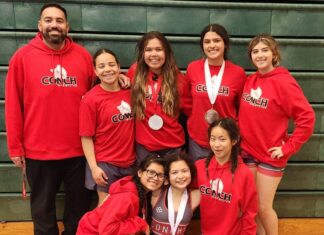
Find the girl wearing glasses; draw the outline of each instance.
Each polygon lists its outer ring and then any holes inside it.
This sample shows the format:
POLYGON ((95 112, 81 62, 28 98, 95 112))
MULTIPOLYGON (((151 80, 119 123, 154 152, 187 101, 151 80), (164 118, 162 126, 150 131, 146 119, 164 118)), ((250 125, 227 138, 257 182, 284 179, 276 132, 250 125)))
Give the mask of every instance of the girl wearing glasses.
POLYGON ((150 231, 149 226, 145 219, 147 218, 148 206, 147 201, 148 193, 159 189, 162 185, 164 181, 164 160, 156 155, 151 155, 141 162, 139 169, 133 176, 128 176, 121 179, 112 184, 110 189, 109 194, 102 204, 94 210, 87 213, 81 218, 77 232, 77 235, 106 234, 137 234, 141 233, 149 235, 150 231))
POLYGON ((134 170, 135 157, 134 140, 134 122, 133 115, 130 104, 130 89, 121 89, 118 79, 120 74, 120 65, 118 59, 114 53, 107 49, 99 49, 93 56, 94 69, 100 83, 94 87, 82 98, 80 106, 80 122, 79 133, 81 137, 82 146, 87 160, 85 185, 88 189, 92 190, 96 189, 98 194, 98 204, 101 204, 108 193, 110 185, 117 180, 125 176, 133 174, 134 170))
POLYGON ((251 172, 239 156, 239 130, 234 120, 230 118, 225 118, 216 121, 209 126, 208 133, 210 147, 213 153, 207 158, 196 161, 197 177, 197 182, 201 195, 200 207, 201 227, 202 234, 207 235, 225 234, 228 235, 245 234, 256 235, 256 226, 255 219, 257 212, 257 194, 253 176, 251 172))
POLYGON ((178 121, 179 109, 182 106, 181 101, 185 88, 184 77, 179 71, 177 67, 172 49, 169 43, 163 34, 156 31, 146 33, 138 42, 136 47, 137 55, 136 64, 132 65, 127 74, 133 80, 132 95, 132 105, 136 120, 136 148, 137 162, 142 161, 149 153, 156 153, 162 156, 174 152, 179 153, 185 141, 183 128, 178 121))
POLYGON ((155 195, 151 198, 152 210, 152 217, 151 230, 153 234, 175 235, 173 234, 182 235, 184 234, 191 220, 194 210, 198 207, 200 199, 200 194, 199 190, 190 190, 188 187, 195 175, 195 166, 188 160, 188 156, 183 154, 172 154, 165 156, 166 164, 166 176, 169 184, 161 189, 159 193, 155 191, 155 195))

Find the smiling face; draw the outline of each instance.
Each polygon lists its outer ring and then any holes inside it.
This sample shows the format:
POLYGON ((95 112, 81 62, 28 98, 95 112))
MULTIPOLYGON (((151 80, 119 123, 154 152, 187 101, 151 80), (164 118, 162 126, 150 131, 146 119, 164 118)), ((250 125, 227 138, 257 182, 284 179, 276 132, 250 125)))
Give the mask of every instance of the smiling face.
POLYGON ((44 9, 38 22, 38 28, 40 33, 42 34, 44 42, 51 48, 56 50, 61 49, 64 45, 64 41, 67 36, 67 34, 69 30, 69 25, 64 14, 64 12, 59 9, 55 7, 49 7, 45 9, 44 9))
POLYGON ((273 53, 270 47, 264 43, 263 42, 259 42, 257 45, 252 48, 251 54, 251 58, 253 63, 260 73, 263 74, 267 73, 273 70, 274 68, 273 61, 273 57, 274 59, 273 53))
POLYGON ((203 50, 208 60, 209 64, 215 65, 219 65, 223 62, 224 58, 225 44, 221 36, 215 32, 209 32, 206 33, 203 39, 203 50))
POLYGON ((190 184, 191 180, 191 174, 190 169, 186 162, 182 160, 178 160, 180 161, 175 161, 171 163, 169 171, 169 182, 173 188, 181 190, 187 189, 185 188, 190 184))
POLYGON ((164 168, 162 165, 158 164, 153 162, 147 167, 145 171, 138 170, 138 176, 140 179, 140 181, 144 187, 147 191, 154 191, 160 188, 164 182, 164 177, 162 179, 161 176, 164 176, 164 168))
POLYGON ((112 91, 119 90, 120 88, 118 83, 118 79, 120 72, 120 67, 114 56, 108 53, 103 53, 96 57, 95 62, 95 72, 101 82, 101 86, 106 90, 112 91))
POLYGON ((163 64, 164 65, 166 57, 165 55, 165 51, 161 42, 157 38, 153 38, 153 39, 148 40, 147 44, 144 49, 144 60, 147 65, 153 73, 160 74, 162 69, 163 64))
POLYGON ((236 142, 231 140, 231 139, 228 133, 225 129, 220 126, 215 126, 211 131, 209 142, 211 149, 215 156, 218 163, 222 165, 229 161, 231 156, 232 148, 232 147, 236 142))

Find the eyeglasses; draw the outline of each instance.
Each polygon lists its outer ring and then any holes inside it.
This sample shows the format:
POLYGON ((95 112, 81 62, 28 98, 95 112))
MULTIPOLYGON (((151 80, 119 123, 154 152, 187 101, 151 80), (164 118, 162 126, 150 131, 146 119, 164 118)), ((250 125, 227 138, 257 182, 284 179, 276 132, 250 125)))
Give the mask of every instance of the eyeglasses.
POLYGON ((165 177, 166 176, 162 173, 157 173, 156 171, 149 169, 144 170, 146 171, 146 173, 147 177, 151 178, 155 178, 157 175, 157 177, 159 180, 163 180, 165 177))

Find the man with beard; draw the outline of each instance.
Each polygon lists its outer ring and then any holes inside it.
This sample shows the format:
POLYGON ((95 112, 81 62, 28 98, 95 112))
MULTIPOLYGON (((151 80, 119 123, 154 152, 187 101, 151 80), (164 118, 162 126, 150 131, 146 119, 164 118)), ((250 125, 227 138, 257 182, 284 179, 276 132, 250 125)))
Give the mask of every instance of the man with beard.
POLYGON ((65 205, 63 218, 64 230, 63 235, 70 235, 75 234, 79 219, 88 210, 88 193, 84 187, 85 160, 78 131, 78 111, 81 98, 92 86, 94 79, 94 75, 91 56, 84 48, 75 43, 67 35, 69 28, 66 11, 63 7, 57 4, 46 4, 41 9, 38 25, 39 32, 27 45, 19 49, 13 56, 10 61, 6 82, 6 110, 5 108, 8 147, 10 157, 16 166, 21 167, 26 174, 31 191, 30 198, 31 213, 34 224, 34 235, 57 235, 59 232, 56 219, 56 212, 55 199, 61 183, 64 182, 65 196, 65 205))

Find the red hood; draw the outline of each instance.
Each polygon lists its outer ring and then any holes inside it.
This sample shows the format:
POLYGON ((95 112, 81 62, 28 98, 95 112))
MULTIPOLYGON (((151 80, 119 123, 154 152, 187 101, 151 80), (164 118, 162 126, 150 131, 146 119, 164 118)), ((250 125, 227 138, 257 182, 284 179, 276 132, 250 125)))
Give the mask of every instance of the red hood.
POLYGON ((39 50, 43 51, 47 54, 56 55, 62 55, 69 51, 72 45, 72 40, 70 37, 66 37, 64 47, 60 50, 54 50, 50 48, 43 42, 43 38, 40 32, 38 32, 36 36, 31 40, 30 45, 34 47, 39 49, 39 50))
MULTIPOLYGON (((221 165, 218 163, 219 162, 215 160, 215 164, 218 169, 223 169, 230 168, 232 164, 231 165, 231 161, 229 161, 223 165, 221 165)), ((244 164, 242 159, 239 155, 238 160, 238 165, 240 164, 244 164)), ((214 156, 211 158, 215 159, 215 156, 214 156)))
POLYGON ((263 74, 261 74, 258 72, 255 73, 255 76, 258 77, 263 78, 267 78, 279 76, 281 77, 284 76, 291 76, 289 71, 285 68, 280 66, 281 67, 276 67, 271 71, 267 73, 263 74))
POLYGON ((135 184, 132 179, 134 178, 131 176, 127 176, 113 183, 110 188, 109 193, 112 194, 124 193, 128 192, 132 192, 137 194, 137 189, 135 184))

